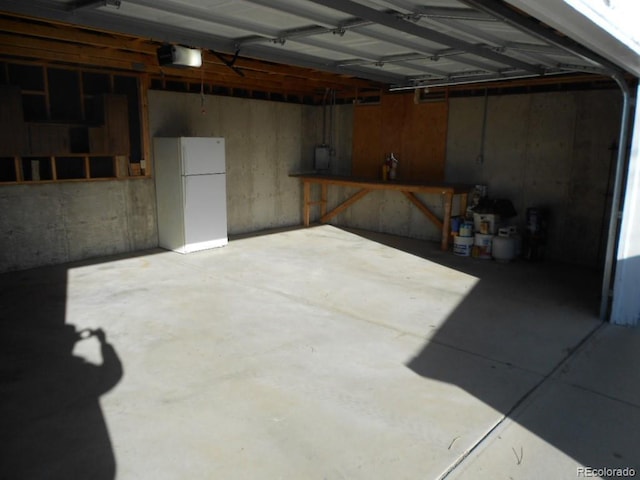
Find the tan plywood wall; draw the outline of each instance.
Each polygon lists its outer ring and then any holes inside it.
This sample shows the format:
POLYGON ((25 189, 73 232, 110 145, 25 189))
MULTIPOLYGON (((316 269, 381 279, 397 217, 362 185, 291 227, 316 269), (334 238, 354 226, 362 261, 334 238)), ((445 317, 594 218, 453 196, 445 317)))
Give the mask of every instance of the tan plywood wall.
POLYGON ((416 103, 413 94, 382 95, 380 105, 360 105, 355 107, 353 140, 352 175, 358 177, 377 178, 381 177, 381 166, 385 158, 392 152, 399 159, 398 180, 436 182, 444 180, 444 174, 448 113, 448 101, 416 103))
POLYGON ((353 137, 352 150, 352 175, 356 177, 376 178, 380 171, 380 166, 384 159, 384 147, 380 133, 382 130, 382 110, 379 105, 372 105, 368 106, 359 106, 354 109, 353 137))

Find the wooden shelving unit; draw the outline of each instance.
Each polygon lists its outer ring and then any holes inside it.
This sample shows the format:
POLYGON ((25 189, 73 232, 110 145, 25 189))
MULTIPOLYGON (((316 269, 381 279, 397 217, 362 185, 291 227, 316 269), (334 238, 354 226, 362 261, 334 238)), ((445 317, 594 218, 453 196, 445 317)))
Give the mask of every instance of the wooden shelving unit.
POLYGON ((114 75, 91 73, 35 65, 3 64, 4 85, 0 84, 0 103, 3 107, 0 111, 0 184, 50 182, 80 180, 86 181, 122 178, 144 175, 137 163, 131 163, 130 98, 125 94, 113 93, 114 75))

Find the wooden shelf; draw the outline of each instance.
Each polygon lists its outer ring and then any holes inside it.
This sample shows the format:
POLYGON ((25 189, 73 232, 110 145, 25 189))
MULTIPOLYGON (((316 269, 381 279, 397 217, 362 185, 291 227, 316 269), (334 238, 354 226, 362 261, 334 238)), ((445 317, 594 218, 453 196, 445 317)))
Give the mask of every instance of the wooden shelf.
POLYGON ((0 157, 0 183, 5 184, 21 183, 30 184, 46 182, 81 180, 96 180, 144 177, 137 163, 130 164, 128 156, 118 155, 111 153, 77 153, 73 154, 53 155, 39 155, 35 154, 16 156, 8 156, 0 157))
POLYGON ((142 158, 137 138, 131 131, 130 112, 132 101, 139 93, 120 77, 105 73, 88 73, 76 68, 16 63, 6 63, 4 84, 0 86, 0 145, 0 184, 22 183, 27 184, 61 181, 78 181, 129 178, 144 176, 139 163, 130 163, 131 158, 142 158))

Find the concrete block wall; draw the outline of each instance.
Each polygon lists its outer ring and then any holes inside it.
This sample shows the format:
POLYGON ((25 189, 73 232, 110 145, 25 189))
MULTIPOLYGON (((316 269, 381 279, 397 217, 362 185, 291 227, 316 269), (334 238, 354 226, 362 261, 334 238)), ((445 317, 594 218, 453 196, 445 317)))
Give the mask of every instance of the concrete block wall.
POLYGON ((488 185, 489 195, 494 198, 508 198, 513 202, 519 216, 512 222, 521 227, 525 225, 526 209, 530 207, 545 207, 550 210, 549 233, 545 257, 590 266, 600 266, 605 247, 603 237, 608 221, 608 186, 612 156, 611 146, 618 141, 622 99, 620 92, 615 90, 592 91, 558 92, 521 95, 489 96, 487 100, 487 117, 483 161, 477 161, 481 151, 485 98, 481 97, 450 99, 450 108, 446 178, 450 181, 488 185))
POLYGON ((0 271, 17 270, 151 248, 157 246, 157 230, 154 217, 155 203, 153 183, 148 179, 114 181, 54 183, 27 185, 7 185, 0 187, 0 234, 2 241, 0 252, 0 271))

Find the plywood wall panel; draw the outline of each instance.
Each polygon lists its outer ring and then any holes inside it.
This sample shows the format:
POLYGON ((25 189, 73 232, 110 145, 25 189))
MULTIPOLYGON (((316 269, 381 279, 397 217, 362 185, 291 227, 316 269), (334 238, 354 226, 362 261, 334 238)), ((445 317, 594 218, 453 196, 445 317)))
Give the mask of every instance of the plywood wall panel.
POLYGON ((405 162, 408 168, 408 173, 411 180, 431 182, 441 182, 444 178, 444 171, 446 152, 447 124, 448 120, 448 105, 447 101, 413 104, 407 114, 405 133, 403 141, 405 162))
POLYGON ((373 105, 369 106, 359 106, 355 108, 354 114, 352 166, 352 175, 356 177, 379 178, 382 163, 384 159, 384 147, 381 136, 382 128, 382 108, 378 105, 373 105))
POLYGON ((393 152, 396 158, 403 158, 405 155, 404 148, 405 139, 404 131, 411 126, 407 122, 408 109, 406 95, 387 95, 382 97, 381 101, 382 117, 380 135, 384 152, 379 157, 379 164, 389 155, 393 152))
POLYGON ((354 118, 353 159, 353 175, 371 178, 380 178, 382 162, 392 152, 399 161, 398 170, 398 179, 405 181, 426 181, 437 182, 443 180, 446 151, 448 112, 448 105, 447 101, 428 103, 415 103, 413 94, 384 95, 379 105, 356 106, 354 118))

